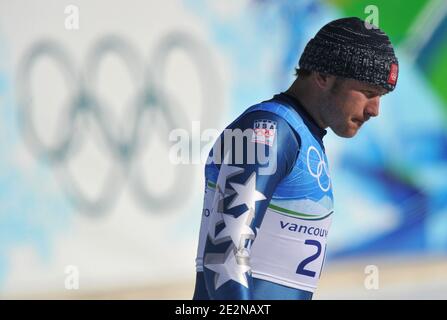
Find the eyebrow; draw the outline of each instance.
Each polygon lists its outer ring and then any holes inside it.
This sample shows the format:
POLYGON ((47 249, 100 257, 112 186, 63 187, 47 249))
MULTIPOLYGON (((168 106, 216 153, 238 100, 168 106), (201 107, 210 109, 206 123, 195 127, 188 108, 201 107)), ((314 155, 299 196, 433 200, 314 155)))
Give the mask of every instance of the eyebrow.
POLYGON ((380 87, 379 87, 373 86, 375 87, 370 87, 362 89, 363 90, 373 92, 378 94, 379 95, 384 95, 389 92, 388 91, 380 87))

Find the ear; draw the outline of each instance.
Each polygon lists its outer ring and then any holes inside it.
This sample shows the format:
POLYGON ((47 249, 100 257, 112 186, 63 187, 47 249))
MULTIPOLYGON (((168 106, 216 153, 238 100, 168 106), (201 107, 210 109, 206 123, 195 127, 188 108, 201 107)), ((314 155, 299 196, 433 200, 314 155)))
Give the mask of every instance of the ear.
POLYGON ((322 73, 318 72, 313 72, 313 75, 314 81, 319 88, 323 90, 329 90, 332 86, 335 80, 335 76, 322 73))

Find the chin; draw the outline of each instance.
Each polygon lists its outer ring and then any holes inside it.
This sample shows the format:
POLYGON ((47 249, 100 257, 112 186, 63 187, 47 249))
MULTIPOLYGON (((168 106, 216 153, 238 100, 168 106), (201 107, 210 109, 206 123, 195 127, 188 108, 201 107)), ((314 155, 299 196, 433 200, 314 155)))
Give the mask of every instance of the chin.
POLYGON ((357 134, 358 130, 353 128, 349 128, 349 127, 342 130, 334 130, 334 133, 339 136, 345 138, 351 138, 355 136, 357 134))

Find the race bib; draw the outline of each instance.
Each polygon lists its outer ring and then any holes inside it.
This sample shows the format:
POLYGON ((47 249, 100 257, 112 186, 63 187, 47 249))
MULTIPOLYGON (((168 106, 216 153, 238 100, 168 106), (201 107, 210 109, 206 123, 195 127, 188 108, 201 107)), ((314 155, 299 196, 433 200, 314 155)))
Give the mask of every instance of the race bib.
POLYGON ((269 281, 290 287, 312 292, 316 289, 318 280, 322 271, 326 250, 326 242, 331 222, 331 214, 315 220, 297 218, 292 216, 279 213, 270 208, 267 210, 257 236, 251 248, 251 261, 253 277, 269 281))

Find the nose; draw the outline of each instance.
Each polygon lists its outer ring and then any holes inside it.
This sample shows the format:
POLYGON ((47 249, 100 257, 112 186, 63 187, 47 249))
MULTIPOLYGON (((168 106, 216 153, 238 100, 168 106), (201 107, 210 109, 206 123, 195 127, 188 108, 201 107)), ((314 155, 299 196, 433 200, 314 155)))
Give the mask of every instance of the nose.
POLYGON ((367 118, 371 117, 375 117, 379 115, 379 113, 380 97, 378 96, 375 97, 370 99, 367 104, 365 110, 365 114, 367 117, 367 118))

